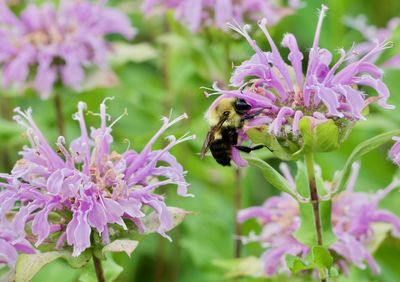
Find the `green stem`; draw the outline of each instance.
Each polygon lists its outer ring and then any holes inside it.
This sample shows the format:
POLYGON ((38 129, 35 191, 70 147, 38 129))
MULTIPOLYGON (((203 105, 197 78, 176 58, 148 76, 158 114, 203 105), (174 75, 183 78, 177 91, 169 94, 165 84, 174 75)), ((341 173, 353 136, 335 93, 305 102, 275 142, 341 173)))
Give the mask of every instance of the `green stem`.
MULTIPOLYGON (((316 184, 314 165, 314 158, 312 153, 310 153, 305 155, 305 161, 307 169, 309 185, 310 195, 312 205, 313 209, 314 219, 314 223, 317 241, 317 245, 323 246, 322 226, 321 221, 318 192, 316 184)), ((327 280, 325 277, 324 273, 320 274, 321 282, 326 282, 327 280)))
POLYGON ((95 269, 97 280, 99 282, 105 282, 104 274, 101 262, 93 253, 93 261, 95 269))
MULTIPOLYGON (((156 250, 156 258, 155 273, 155 277, 154 281, 157 282, 162 282, 166 275, 164 266, 164 262, 165 242, 165 238, 164 238, 160 236, 158 238, 156 250)), ((166 258, 167 260, 169 259, 167 258, 166 258)))
POLYGON ((319 201, 318 193, 316 185, 314 166, 313 154, 308 154, 306 155, 305 156, 305 160, 307 168, 309 185, 311 201, 313 208, 314 218, 315 228, 317 240, 317 245, 321 246, 323 245, 322 230, 321 220, 320 216, 319 201))
POLYGON ((59 135, 61 136, 65 136, 64 121, 63 110, 61 96, 57 91, 54 95, 54 106, 56 118, 56 121, 59 135))

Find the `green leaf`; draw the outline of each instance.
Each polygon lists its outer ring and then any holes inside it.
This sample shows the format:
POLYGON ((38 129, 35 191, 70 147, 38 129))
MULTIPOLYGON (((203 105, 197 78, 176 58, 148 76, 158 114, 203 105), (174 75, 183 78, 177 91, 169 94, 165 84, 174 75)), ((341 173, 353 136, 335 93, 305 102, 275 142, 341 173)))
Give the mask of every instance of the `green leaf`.
POLYGON ((225 270, 226 271, 224 276, 227 278, 250 277, 259 277, 265 275, 262 264, 261 260, 258 258, 252 256, 250 257, 242 258, 238 259, 222 260, 217 260, 213 262, 214 265, 225 270))
MULTIPOLYGON (((311 202, 307 203, 299 202, 300 220, 300 226, 298 230, 294 233, 295 238, 300 242, 310 247, 311 247, 317 243, 317 240, 315 228, 313 207, 311 202)), ((332 228, 331 215, 332 205, 332 201, 331 200, 327 201, 319 201, 319 207, 322 229, 323 244, 328 247, 336 240, 332 228)), ((296 188, 300 195, 304 197, 309 197, 309 184, 307 172, 305 165, 300 160, 297 164, 298 168, 296 176, 296 188)), ((320 179, 317 183, 322 181, 320 179)))
MULTIPOLYGON (((153 212, 148 215, 145 216, 142 220, 143 223, 145 227, 145 234, 153 233, 157 231, 160 226, 159 215, 155 212, 153 212)), ((168 207, 168 210, 171 214, 173 218, 173 225, 171 229, 164 231, 168 231, 174 228, 178 225, 182 223, 184 219, 188 214, 192 214, 193 213, 179 208, 173 207, 168 207)))
POLYGON ((295 274, 299 272, 305 270, 312 269, 315 267, 311 263, 299 257, 291 255, 286 255, 285 259, 288 267, 291 271, 291 272, 295 274))
POLYGON ((69 252, 61 252, 63 253, 61 257, 62 258, 67 261, 68 264, 73 268, 81 268, 85 266, 90 260, 92 256, 92 251, 89 249, 87 249, 77 257, 71 256, 73 255, 69 252))
POLYGON ((91 250, 87 250, 77 257, 73 257, 71 253, 66 251, 57 251, 40 253, 28 255, 29 254, 22 254, 18 256, 16 267, 16 282, 30 281, 40 270, 41 268, 57 259, 62 258, 67 261, 70 266, 74 268, 81 268, 89 262, 91 258, 91 250))
POLYGON ((314 246, 312 249, 312 256, 314 265, 318 268, 323 269, 329 269, 332 267, 333 263, 333 259, 329 251, 325 248, 321 246, 314 246))
POLYGON ((32 255, 23 254, 19 255, 17 260, 16 267, 16 273, 15 282, 27 282, 31 280, 43 266, 63 256, 63 252, 45 252, 47 253, 30 254, 32 255))
POLYGON ((306 198, 310 196, 309 187, 309 185, 307 171, 306 167, 302 161, 297 161, 296 163, 297 167, 297 171, 295 179, 296 185, 296 189, 298 193, 302 196, 306 198))
POLYGON ((326 187, 324 181, 321 176, 317 174, 316 176, 315 174, 316 183, 317 187, 318 195, 321 196, 327 195, 328 191, 327 192, 326 187))
POLYGON ((299 229, 294 233, 294 237, 300 242, 308 246, 314 245, 317 241, 315 232, 314 217, 312 206, 308 204, 305 204, 299 203, 299 206, 301 222, 299 229))
POLYGON ((394 228, 391 224, 384 222, 377 222, 372 224, 372 230, 374 235, 371 241, 369 241, 368 246, 368 250, 370 253, 374 253, 388 236, 387 236, 389 232, 394 228))
POLYGON ((266 162, 260 159, 249 156, 245 156, 245 158, 249 163, 250 164, 257 167, 261 170, 264 177, 269 183, 279 190, 280 190, 289 194, 295 198, 296 198, 296 194, 294 193, 286 179, 278 172, 266 162))
POLYGON ((326 269, 327 270, 332 269, 333 259, 329 251, 325 248, 321 246, 314 246, 311 250, 311 254, 304 258, 299 257, 291 255, 286 255, 285 259, 288 267, 294 274, 304 270, 314 269, 318 269, 320 273, 324 273, 326 269))
POLYGON ((138 241, 134 240, 120 239, 122 240, 116 240, 105 246, 102 250, 103 254, 107 252, 124 252, 130 257, 134 250, 135 250, 139 243, 138 241))
POLYGON ((329 273, 329 277, 334 278, 335 278, 339 276, 339 272, 337 268, 333 267, 332 266, 329 270, 328 275, 329 273))
POLYGON ((300 138, 294 137, 288 132, 286 137, 277 137, 269 134, 267 126, 260 126, 247 130, 246 133, 254 144, 264 144, 270 149, 275 156, 283 160, 298 160, 303 155, 307 153, 323 152, 327 152, 335 150, 339 148, 341 142, 346 138, 351 127, 346 121, 339 121, 336 123, 332 120, 321 121, 308 116, 302 118, 299 123, 300 138))
POLYGON ((339 146, 339 130, 337 126, 334 121, 330 119, 326 121, 322 122, 314 118, 310 117, 305 117, 300 120, 299 129, 303 138, 303 147, 293 155, 300 156, 306 153, 325 152, 336 150, 339 146))
MULTIPOLYGON (((313 208, 311 203, 299 203, 300 213, 300 218, 301 224, 299 229, 295 233, 295 238, 299 241, 308 246, 315 245, 317 241, 315 229, 313 208)), ((333 232, 332 227, 331 219, 332 201, 320 201, 319 206, 322 229, 323 246, 329 246, 337 240, 333 232)))
MULTIPOLYGON (((300 221, 301 221, 299 229, 294 233, 294 237, 300 242, 310 247, 316 244, 317 240, 315 228, 313 207, 311 203, 299 203, 300 215, 300 221)), ((319 204, 320 215, 321 219, 322 231, 323 242, 324 246, 330 246, 336 240, 332 230, 331 215, 332 201, 321 201, 319 204)))
POLYGON ((333 232, 332 221, 331 214, 332 216, 332 201, 324 201, 320 202, 320 210, 322 226, 322 232, 323 242, 324 246, 328 247, 329 246, 336 242, 336 237, 333 232))
POLYGON ((391 141, 393 136, 400 135, 400 130, 394 130, 374 137, 367 140, 361 143, 354 149, 343 168, 338 175, 338 176, 334 181, 333 186, 333 190, 335 195, 339 193, 345 189, 345 186, 349 178, 351 171, 352 164, 362 157, 364 155, 390 141, 391 141))
POLYGON ((254 144, 263 144, 267 146, 276 157, 282 160, 297 160, 301 156, 294 156, 293 153, 299 150, 299 146, 294 142, 289 139, 279 139, 274 136, 269 134, 267 126, 260 126, 258 127, 252 128, 246 131, 247 135, 254 144))
POLYGON ((92 250, 93 256, 94 256, 100 260, 105 260, 106 258, 105 254, 102 250, 102 246, 101 245, 98 245, 94 246, 92 250))

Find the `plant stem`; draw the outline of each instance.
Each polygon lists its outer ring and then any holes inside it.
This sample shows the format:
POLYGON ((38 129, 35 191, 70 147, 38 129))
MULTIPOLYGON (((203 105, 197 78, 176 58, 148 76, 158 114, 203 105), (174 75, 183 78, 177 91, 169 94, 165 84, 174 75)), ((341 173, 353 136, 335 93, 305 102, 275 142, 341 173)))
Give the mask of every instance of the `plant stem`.
POLYGON ((97 280, 99 282, 105 282, 105 280, 102 265, 100 260, 93 254, 93 261, 95 269, 97 280))
POLYGON ((62 105, 61 96, 57 91, 54 95, 54 107, 56 116, 56 120, 58 131, 60 136, 65 136, 64 122, 63 109, 62 105))
POLYGON ((162 282, 166 275, 164 265, 165 240, 166 239, 160 236, 158 238, 156 249, 156 253, 155 260, 156 258, 155 273, 155 277, 154 281, 157 282, 162 282))
MULTIPOLYGON (((314 165, 314 160, 313 155, 314 154, 310 153, 305 155, 305 160, 307 169, 311 201, 313 209, 314 219, 314 223, 317 240, 316 245, 323 246, 322 226, 321 221, 320 211, 319 204, 319 199, 315 176, 314 165)), ((325 275, 320 275, 321 279, 321 282, 326 282, 328 279, 322 277, 325 275)))
MULTIPOLYGON (((241 207, 241 173, 240 168, 236 168, 235 173, 235 179, 236 183, 234 201, 234 205, 235 211, 234 215, 235 225, 235 235, 238 237, 241 235, 241 227, 239 223, 236 219, 236 217, 241 207)), ((241 254, 241 240, 237 237, 235 240, 235 258, 240 258, 241 254)))
POLYGON ((312 202, 314 217, 315 228, 316 228, 317 245, 321 246, 323 245, 322 230, 322 229, 319 206, 319 200, 315 177, 313 156, 312 154, 309 154, 305 155, 305 160, 307 168, 309 185, 311 201, 312 202))

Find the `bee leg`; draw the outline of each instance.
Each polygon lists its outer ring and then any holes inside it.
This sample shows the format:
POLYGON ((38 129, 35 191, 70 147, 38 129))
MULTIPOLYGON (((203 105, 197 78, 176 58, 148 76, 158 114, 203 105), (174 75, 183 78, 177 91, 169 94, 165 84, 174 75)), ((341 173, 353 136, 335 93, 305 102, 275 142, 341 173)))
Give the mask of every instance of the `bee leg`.
POLYGON ((241 146, 237 145, 236 147, 235 145, 235 148, 241 151, 246 153, 250 153, 252 151, 261 149, 265 147, 264 145, 259 145, 252 147, 245 146, 241 146))
POLYGON ((247 116, 242 117, 241 121, 243 121, 255 118, 257 116, 262 113, 262 111, 265 109, 261 109, 256 112, 250 115, 245 115, 247 116))

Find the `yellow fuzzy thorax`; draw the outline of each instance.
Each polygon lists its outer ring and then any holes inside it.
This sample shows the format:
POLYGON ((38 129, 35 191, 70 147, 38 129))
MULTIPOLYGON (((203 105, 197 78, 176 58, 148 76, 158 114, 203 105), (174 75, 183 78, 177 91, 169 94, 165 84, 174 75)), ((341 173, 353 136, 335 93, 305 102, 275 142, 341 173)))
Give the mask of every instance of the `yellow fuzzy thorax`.
POLYGON ((236 98, 225 98, 227 99, 222 99, 209 113, 208 117, 207 117, 209 122, 211 126, 214 126, 218 124, 220 120, 223 116, 225 112, 229 112, 229 115, 226 121, 224 122, 223 127, 240 127, 241 121, 241 116, 235 112, 235 106, 236 98))

